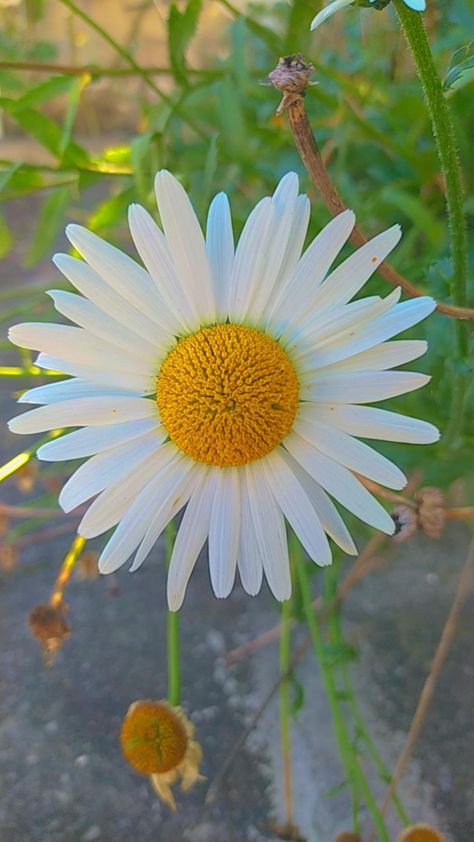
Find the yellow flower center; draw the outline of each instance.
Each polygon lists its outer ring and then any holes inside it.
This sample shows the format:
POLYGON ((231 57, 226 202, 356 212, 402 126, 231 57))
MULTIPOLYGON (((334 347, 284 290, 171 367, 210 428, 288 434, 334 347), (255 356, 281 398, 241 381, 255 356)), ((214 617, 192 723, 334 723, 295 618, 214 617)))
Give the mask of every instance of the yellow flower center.
POLYGON ((185 756, 188 740, 184 726, 172 708, 164 702, 158 702, 145 700, 134 703, 130 708, 123 722, 121 732, 121 745, 124 756, 135 770, 143 774, 152 774, 168 772, 178 766, 185 756))
POLYGON ((208 327, 180 340, 164 361, 158 376, 156 397, 161 419, 171 439, 179 449, 196 461, 218 466, 238 466, 263 457, 274 449, 291 430, 298 406, 299 386, 295 370, 287 354, 276 341, 261 331, 244 326, 232 324, 220 324, 208 327))

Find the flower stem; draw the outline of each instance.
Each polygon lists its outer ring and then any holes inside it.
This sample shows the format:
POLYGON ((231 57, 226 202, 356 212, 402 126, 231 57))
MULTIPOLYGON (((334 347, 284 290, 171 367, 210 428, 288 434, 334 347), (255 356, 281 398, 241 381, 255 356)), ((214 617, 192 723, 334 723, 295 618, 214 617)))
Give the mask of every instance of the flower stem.
MULTIPOLYGON (((377 747, 368 730, 354 692, 351 680, 349 664, 345 661, 341 661, 340 671, 347 700, 348 710, 352 716, 356 739, 363 743, 378 773, 380 780, 386 783, 390 780, 390 772, 378 751, 377 747)), ((334 607, 328 612, 328 633, 330 642, 337 646, 344 645, 344 638, 342 629, 340 605, 334 602, 338 588, 338 565, 336 561, 325 570, 325 580, 324 597, 325 605, 334 607)), ((394 805, 403 824, 408 825, 410 821, 402 803, 395 790, 392 797, 394 805)))
MULTIPOLYGON (((167 653, 168 675, 168 700, 171 705, 179 705, 181 700, 181 680, 180 657, 180 637, 179 612, 173 612, 168 609, 167 614, 167 653)), ((168 569, 176 534, 176 528, 172 520, 168 525, 165 531, 165 542, 166 566, 168 569)))
POLYGON ((290 668, 291 650, 291 609, 292 603, 291 598, 282 602, 281 611, 281 629, 279 655, 280 674, 282 678, 279 689, 280 711, 280 731, 283 772, 284 800, 287 824, 292 824, 293 818, 293 808, 291 774, 291 757, 289 679, 287 674, 290 668))
MULTIPOLYGON (((411 50, 423 91, 432 126, 435 141, 445 184, 453 269, 451 281, 451 295, 456 306, 467 307, 467 246, 461 169, 457 149, 453 125, 449 108, 435 64, 421 14, 409 9, 402 0, 395 0, 395 6, 403 32, 411 50)), ((450 419, 450 423, 446 438, 451 445, 456 439, 462 419, 464 400, 467 386, 466 373, 460 369, 463 361, 467 356, 469 348, 468 325, 460 319, 454 326, 455 361, 458 365, 453 377, 450 419)))
POLYGON ((312 596, 304 556, 299 543, 295 539, 293 543, 298 579, 302 597, 303 606, 312 641, 313 650, 320 667, 322 679, 331 709, 334 730, 339 747, 340 756, 350 783, 356 785, 364 798, 378 832, 380 842, 389 842, 389 836, 383 818, 363 772, 358 763, 356 755, 347 730, 341 707, 336 684, 324 650, 324 645, 317 618, 312 603, 312 596))

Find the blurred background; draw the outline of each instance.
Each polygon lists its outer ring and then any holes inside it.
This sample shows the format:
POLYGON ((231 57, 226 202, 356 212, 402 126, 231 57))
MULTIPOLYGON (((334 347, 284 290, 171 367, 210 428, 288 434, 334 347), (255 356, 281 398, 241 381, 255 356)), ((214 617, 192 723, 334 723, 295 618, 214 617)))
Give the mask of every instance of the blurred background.
MULTIPOLYGON (((400 222, 405 235, 393 256, 393 265, 422 291, 449 302, 451 267, 444 184, 422 92, 392 4, 381 11, 349 7, 311 35, 308 25, 322 4, 317 0, 256 3, 198 0, 177 3, 123 0, 0 0, 0 320, 0 414, 3 422, 16 413, 15 400, 23 390, 46 381, 30 353, 8 346, 6 327, 16 321, 56 319, 45 289, 67 287, 50 262, 51 253, 69 248, 62 231, 67 221, 78 221, 132 254, 125 213, 133 200, 155 212, 152 187, 155 170, 166 166, 182 180, 203 223, 211 197, 221 189, 230 195, 236 234, 253 206, 288 169, 296 169, 313 203, 308 241, 330 218, 299 160, 285 116, 274 116, 280 95, 264 81, 281 56, 300 51, 316 68, 307 97, 307 110, 325 162, 338 189, 368 235, 400 222)), ((224 653, 275 623, 279 613, 266 590, 257 600, 245 599, 238 586, 226 604, 212 598, 204 558, 194 575, 183 613, 185 702, 203 745, 208 783, 181 801, 180 812, 172 817, 122 759, 116 739, 122 716, 133 699, 164 696, 166 689, 164 577, 159 546, 154 561, 133 577, 96 578, 96 540, 67 593, 73 632, 52 670, 46 670, 25 622, 30 608, 47 597, 78 520, 60 515, 56 496, 72 465, 40 465, 31 458, 0 487, 0 571, 3 608, 0 750, 0 837, 3 842, 121 842, 133 835, 145 842, 274 840, 283 818, 277 707, 275 698, 233 762, 213 804, 204 804, 204 795, 279 673, 277 649, 268 647, 228 669, 224 653)), ((468 529, 451 525, 438 542, 421 535, 398 548, 385 547, 383 569, 354 589, 338 620, 341 647, 333 669, 345 670, 388 770, 394 766, 451 602, 468 543, 468 529)), ((472 616, 467 610, 401 792, 412 820, 429 820, 444 830, 448 842, 469 842, 474 836, 472 762, 474 758, 472 616)), ((455 321, 436 314, 406 336, 427 337, 431 348, 417 366, 432 375, 430 386, 392 401, 389 408, 433 421, 445 433, 439 444, 425 448, 383 443, 379 448, 421 484, 441 486, 453 506, 474 505, 472 361, 455 351, 455 321), (452 389, 455 378, 464 382, 464 412, 460 412, 452 389)), ((305 664, 295 679, 294 760, 295 818, 304 839, 326 842, 352 827, 354 809, 370 828, 364 804, 354 801, 338 761, 322 687, 313 665, 305 664)), ((437 67, 451 108, 464 177, 466 219, 472 231, 474 166, 473 161, 474 0, 429 1, 424 18, 437 67)), ((36 441, 0 433, 2 464, 36 441)), ((378 800, 387 781, 361 746, 361 759, 378 800)), ((349 563, 342 555, 336 562, 332 584, 315 572, 314 591, 329 593, 349 563)), ((385 294, 391 289, 376 275, 363 292, 385 294)), ((395 812, 386 818, 391 840, 401 826, 395 812)), ((371 533, 349 522, 362 547, 371 533)))

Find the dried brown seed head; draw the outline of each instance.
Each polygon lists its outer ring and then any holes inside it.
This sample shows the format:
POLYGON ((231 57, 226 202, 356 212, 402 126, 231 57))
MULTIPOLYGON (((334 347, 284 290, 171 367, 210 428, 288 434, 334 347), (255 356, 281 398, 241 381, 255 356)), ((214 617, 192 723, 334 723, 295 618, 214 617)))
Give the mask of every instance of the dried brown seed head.
POLYGON ((417 505, 418 521, 419 528, 428 536, 432 538, 439 538, 444 528, 446 520, 446 500, 444 492, 440 488, 428 486, 419 490, 415 496, 417 505))
POLYGON ((64 641, 70 636, 71 630, 69 625, 65 617, 67 607, 65 603, 55 606, 43 603, 34 607, 30 613, 28 621, 31 630, 33 634, 39 642, 47 665, 50 666, 54 663, 55 658, 62 646, 64 641))
POLYGON ((445 842, 445 838, 443 834, 428 824, 422 823, 418 823, 416 824, 404 829, 397 838, 397 842, 445 842))

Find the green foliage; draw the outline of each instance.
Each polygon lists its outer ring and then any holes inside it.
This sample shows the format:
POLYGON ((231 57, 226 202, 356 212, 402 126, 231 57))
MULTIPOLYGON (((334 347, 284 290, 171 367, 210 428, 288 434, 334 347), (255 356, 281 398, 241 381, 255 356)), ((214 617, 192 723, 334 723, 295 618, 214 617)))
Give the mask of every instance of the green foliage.
POLYGON ((182 84, 187 84, 186 65, 186 50, 196 30, 202 5, 202 0, 188 0, 184 10, 181 14, 175 2, 171 3, 168 20, 168 42, 170 61, 171 67, 177 81, 182 84))
MULTIPOLYGON (((355 8, 341 17, 337 38, 327 37, 323 29, 311 34, 308 27, 321 2, 280 2, 248 5, 244 14, 229 0, 219 0, 212 6, 223 11, 218 54, 202 53, 208 5, 204 0, 178 0, 170 5, 166 29, 172 90, 140 68, 143 99, 140 105, 140 129, 124 143, 92 155, 78 139, 75 128, 85 86, 93 88, 102 77, 100 66, 82 76, 22 74, 0 66, 1 101, 8 129, 27 135, 42 147, 47 163, 0 161, 0 197, 6 201, 31 195, 39 199, 39 216, 25 254, 29 265, 47 255, 65 219, 79 217, 100 234, 129 247, 126 231, 126 207, 137 200, 154 212, 153 177, 158 168, 167 167, 177 174, 190 192, 203 223, 211 197, 222 188, 230 194, 236 235, 254 203, 273 189, 278 178, 289 169, 296 169, 313 202, 309 238, 329 219, 299 159, 285 118, 274 118, 279 94, 262 83, 281 55, 301 51, 315 64, 314 85, 308 90, 307 109, 321 149, 328 156, 330 173, 346 202, 355 209, 363 230, 373 234, 398 221, 405 233, 392 258, 395 266, 422 290, 448 302, 453 271, 450 255, 444 192, 436 149, 420 86, 402 41, 396 37, 398 23, 391 4, 382 12, 355 8), (190 59, 190 49, 196 45, 196 58, 190 59)), ((440 20, 431 26, 429 35, 435 62, 449 97, 463 169, 468 225, 474 214, 474 172, 470 162, 474 124, 472 107, 472 45, 466 45, 465 32, 474 31, 474 9, 470 0, 450 0, 439 7, 440 20)), ((407 335, 428 338, 431 349, 418 366, 432 375, 430 387, 390 402, 389 408, 431 420, 445 430, 449 423, 453 381, 460 370, 472 371, 471 359, 453 355, 453 321, 436 315, 407 335)), ((466 423, 454 442, 427 448, 380 444, 380 448, 409 471, 422 465, 426 481, 445 485, 467 470, 474 434, 466 411, 466 423)), ((0 34, 0 49, 6 60, 52 61, 56 47, 43 41, 21 38, 17 30, 5 28, 0 34)), ((4 220, 0 228, 0 249, 5 254, 11 247, 10 229, 4 220)), ((376 275, 367 286, 367 293, 387 294, 390 288, 376 275)), ((119 64, 134 71, 134 58, 120 45, 119 64)), ((122 87, 113 82, 110 96, 127 97, 127 82, 122 87)), ((29 2, 30 15, 41 15, 42 3, 29 2)), ((466 395, 466 410, 474 408, 473 388, 466 395)))

